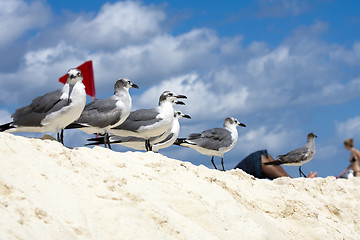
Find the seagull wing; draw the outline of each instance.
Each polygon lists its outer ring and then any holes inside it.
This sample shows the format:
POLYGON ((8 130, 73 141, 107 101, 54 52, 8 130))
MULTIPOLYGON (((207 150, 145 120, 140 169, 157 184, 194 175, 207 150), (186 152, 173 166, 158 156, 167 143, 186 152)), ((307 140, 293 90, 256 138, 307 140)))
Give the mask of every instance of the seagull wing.
POLYGON ((294 150, 284 155, 280 155, 278 156, 278 160, 283 161, 281 162, 288 163, 297 162, 302 160, 306 160, 309 155, 310 155, 310 149, 307 147, 303 147, 294 150))
POLYGON ((155 144, 155 145, 158 144, 163 144, 169 141, 173 138, 175 134, 171 132, 165 139, 155 144))
POLYGON ((142 109, 131 112, 128 118, 120 125, 114 128, 115 129, 119 129, 131 131, 137 131, 140 127, 151 125, 162 120, 163 119, 158 117, 159 113, 156 109, 142 109))
POLYGON ((104 128, 108 126, 113 125, 120 121, 122 113, 121 109, 117 108, 116 104, 117 100, 109 98, 105 99, 95 100, 87 104, 84 109, 80 117, 76 122, 83 125, 86 125, 95 127, 104 128))
POLYGON ((297 163, 303 160, 306 160, 311 154, 311 152, 309 148, 307 147, 303 147, 294 150, 286 154, 277 156, 278 159, 275 161, 263 163, 266 165, 277 165, 286 164, 297 163))
POLYGON ((61 88, 59 90, 45 94, 34 99, 30 105, 17 109, 12 116, 14 125, 23 126, 41 126, 41 121, 49 114, 57 111, 70 104, 71 100, 67 98, 65 99, 61 99, 63 92, 61 88))
POLYGON ((201 132, 203 133, 194 133, 190 135, 189 136, 186 140, 188 143, 197 145, 203 148, 213 150, 218 150, 221 148, 230 146, 232 144, 231 133, 231 132, 225 129, 221 128, 214 128, 201 132))

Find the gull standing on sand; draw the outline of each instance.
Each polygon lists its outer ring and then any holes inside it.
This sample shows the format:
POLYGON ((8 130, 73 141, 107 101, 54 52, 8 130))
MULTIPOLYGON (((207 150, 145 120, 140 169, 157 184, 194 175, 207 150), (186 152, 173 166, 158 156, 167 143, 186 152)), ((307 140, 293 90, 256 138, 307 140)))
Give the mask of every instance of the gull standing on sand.
POLYGON ((184 103, 176 100, 182 98, 186 99, 187 97, 183 95, 178 95, 173 92, 169 91, 164 91, 161 95, 159 99, 158 107, 150 109, 141 109, 131 112, 128 118, 120 125, 114 128, 110 129, 110 133, 114 135, 125 137, 134 137, 143 138, 145 143, 145 148, 148 152, 152 150, 152 146, 149 140, 153 137, 156 137, 161 135, 170 129, 174 120, 174 110, 173 105, 178 104, 184 105, 184 103))
POLYGON ((30 105, 17 109, 14 114, 12 114, 13 121, 9 123, 0 126, 0 131, 13 132, 57 132, 57 140, 63 144, 63 136, 62 131, 65 127, 79 118, 86 104, 86 98, 85 87, 82 82, 83 78, 81 72, 77 69, 73 68, 68 71, 66 84, 60 89, 35 98, 30 105), (59 133, 61 130, 61 136, 59 133))
MULTIPOLYGON (((167 148, 172 145, 176 140, 179 134, 180 128, 179 118, 186 118, 191 119, 191 117, 182 113, 181 111, 175 111, 174 116, 174 120, 172 125, 170 129, 158 137, 154 137, 150 138, 150 143, 152 146, 152 150, 157 153, 159 149, 167 148)), ((110 144, 117 144, 121 145, 137 150, 146 150, 144 145, 145 139, 136 137, 125 137, 113 135, 109 136, 110 144)), ((96 138, 88 139, 88 141, 95 141, 86 145, 98 145, 104 143, 104 137, 100 138, 96 138)))
POLYGON ((314 156, 316 151, 315 148, 315 138, 317 138, 317 136, 313 133, 309 133, 307 137, 307 142, 305 146, 294 150, 286 154, 277 156, 278 159, 275 161, 263 163, 266 165, 282 165, 299 166, 299 172, 301 178, 302 174, 305 178, 306 176, 301 170, 301 166, 306 163, 310 161, 314 156))
POLYGON ((105 99, 97 99, 87 104, 84 109, 79 119, 73 123, 66 127, 66 129, 79 129, 89 134, 97 133, 98 134, 105 134, 104 143, 106 148, 107 144, 110 149, 111 149, 109 141, 108 133, 110 129, 119 125, 124 122, 129 115, 131 110, 132 102, 129 92, 129 88, 138 88, 138 86, 126 78, 122 78, 117 80, 114 86, 114 95, 111 96, 105 99))
POLYGON ((237 126, 247 127, 246 125, 240 122, 236 119, 232 117, 229 117, 225 119, 223 128, 215 128, 203 131, 202 133, 194 133, 190 134, 188 138, 179 138, 174 144, 187 147, 192 148, 200 153, 208 156, 212 156, 211 161, 215 169, 217 168, 214 162, 214 156, 220 156, 222 165, 223 171, 225 171, 224 167, 223 158, 224 154, 232 149, 235 145, 238 139, 238 135, 237 126))

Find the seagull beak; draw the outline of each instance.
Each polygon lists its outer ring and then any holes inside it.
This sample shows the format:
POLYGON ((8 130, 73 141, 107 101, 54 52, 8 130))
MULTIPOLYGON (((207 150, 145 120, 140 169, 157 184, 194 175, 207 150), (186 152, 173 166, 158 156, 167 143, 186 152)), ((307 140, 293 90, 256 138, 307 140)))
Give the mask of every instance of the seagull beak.
POLYGON ((131 87, 134 88, 135 88, 139 89, 138 85, 133 83, 131 83, 131 87))
POLYGON ((318 138, 317 135, 313 135, 316 137, 314 138, 318 138))
POLYGON ((188 98, 184 95, 177 95, 176 98, 181 98, 186 99, 188 98))
POLYGON ((185 103, 181 101, 175 101, 174 103, 178 105, 185 105, 185 103))
POLYGON ((247 126, 243 123, 239 123, 238 125, 242 127, 246 127, 247 126))
POLYGON ((191 116, 184 114, 182 114, 182 117, 185 118, 191 119, 191 116))

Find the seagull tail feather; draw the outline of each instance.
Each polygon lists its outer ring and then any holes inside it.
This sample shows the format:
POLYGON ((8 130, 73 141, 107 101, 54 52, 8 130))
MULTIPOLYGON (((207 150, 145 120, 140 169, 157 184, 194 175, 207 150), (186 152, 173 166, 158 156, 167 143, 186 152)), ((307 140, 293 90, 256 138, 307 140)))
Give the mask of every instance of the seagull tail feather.
POLYGON ((2 125, 0 125, 0 132, 4 132, 5 131, 12 128, 16 128, 13 126, 12 125, 13 122, 10 122, 2 125))
POLYGON ((265 165, 280 165, 283 163, 280 161, 271 161, 273 162, 268 162, 262 163, 265 165))
POLYGON ((181 144, 186 143, 186 138, 177 138, 177 139, 174 143, 174 145, 178 145, 181 146, 181 144))
POLYGON ((76 123, 73 123, 69 124, 69 125, 64 128, 66 129, 77 129, 85 127, 84 125, 76 123))
POLYGON ((85 144, 85 146, 94 145, 99 145, 104 144, 105 140, 105 137, 99 137, 95 138, 91 138, 86 140, 90 142, 90 143, 85 144))

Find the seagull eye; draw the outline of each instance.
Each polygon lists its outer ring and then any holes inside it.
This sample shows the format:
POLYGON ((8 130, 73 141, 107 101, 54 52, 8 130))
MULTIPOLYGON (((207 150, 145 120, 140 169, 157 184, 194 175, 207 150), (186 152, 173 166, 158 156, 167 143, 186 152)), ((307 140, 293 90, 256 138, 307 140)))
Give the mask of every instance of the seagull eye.
POLYGON ((169 96, 173 96, 173 93, 169 93, 169 96))
POLYGON ((77 76, 80 76, 80 72, 79 73, 78 71, 77 76))

